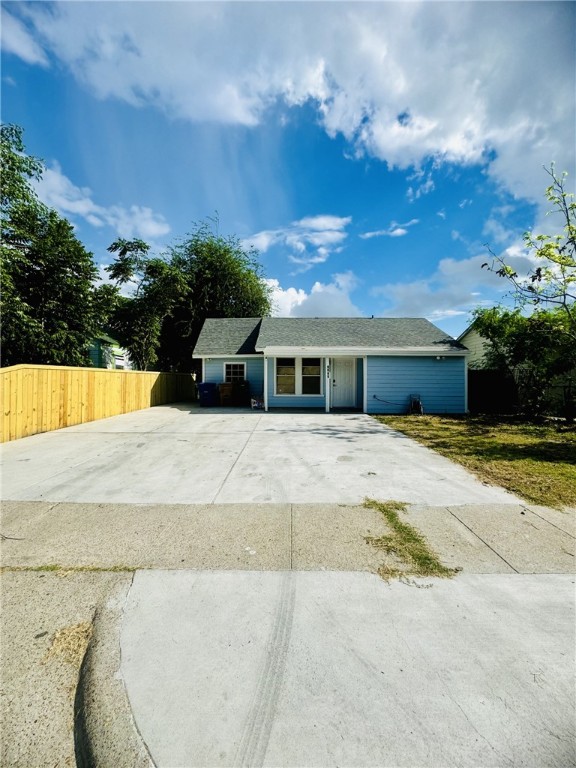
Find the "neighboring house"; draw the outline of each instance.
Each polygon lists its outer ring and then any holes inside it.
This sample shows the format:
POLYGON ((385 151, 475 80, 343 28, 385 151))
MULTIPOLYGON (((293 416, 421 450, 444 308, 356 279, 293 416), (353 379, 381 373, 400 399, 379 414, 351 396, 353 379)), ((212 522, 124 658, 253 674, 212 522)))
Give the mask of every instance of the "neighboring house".
POLYGON ((103 333, 96 336, 91 342, 89 348, 89 355, 93 366, 98 368, 115 369, 124 369, 128 370, 132 368, 127 351, 119 346, 118 341, 103 333))
POLYGON ((468 363, 468 409, 472 414, 485 413, 510 413, 514 411, 517 403, 517 388, 513 378, 501 369, 487 368, 486 354, 490 348, 490 342, 477 331, 474 322, 458 337, 457 341, 469 350, 468 363))
POLYGON ((333 409, 350 408, 369 413, 405 413, 409 411, 412 396, 419 396, 426 413, 463 413, 467 411, 466 348, 426 320, 417 318, 267 318, 206 319, 193 353, 194 358, 202 360, 202 382, 218 383, 248 380, 253 395, 262 396, 264 408, 320 408, 327 412, 333 409))
POLYGON ((490 342, 477 331, 474 322, 458 337, 457 341, 469 350, 468 363, 469 368, 474 369, 483 368, 485 364, 485 356, 490 346, 490 342))

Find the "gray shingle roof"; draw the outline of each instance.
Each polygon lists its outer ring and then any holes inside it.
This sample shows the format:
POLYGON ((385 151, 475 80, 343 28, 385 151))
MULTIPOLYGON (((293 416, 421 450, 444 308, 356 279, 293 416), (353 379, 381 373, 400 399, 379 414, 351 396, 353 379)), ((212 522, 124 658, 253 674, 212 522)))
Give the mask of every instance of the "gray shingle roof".
POLYGON ((267 318, 206 319, 194 351, 197 356, 205 356, 221 354, 251 354, 266 347, 323 347, 354 348, 365 347, 397 349, 409 347, 422 348, 429 347, 439 352, 450 349, 455 351, 467 349, 424 318, 267 318))
POLYGON ((225 354, 255 354, 255 345, 260 327, 262 318, 212 318, 205 321, 195 347, 193 354, 197 356, 201 356, 225 354))
POLYGON ((258 339, 257 348, 269 346, 361 347, 398 348, 413 347, 444 346, 453 349, 463 348, 453 339, 431 323, 422 318, 264 318, 258 339))

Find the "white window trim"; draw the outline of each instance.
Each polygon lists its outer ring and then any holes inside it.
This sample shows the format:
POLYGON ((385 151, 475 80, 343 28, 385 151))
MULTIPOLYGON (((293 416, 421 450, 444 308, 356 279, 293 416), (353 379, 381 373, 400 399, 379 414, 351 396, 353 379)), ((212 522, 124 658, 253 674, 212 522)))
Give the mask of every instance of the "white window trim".
POLYGON ((226 365, 243 366, 244 375, 243 373, 243 379, 246 380, 246 362, 241 361, 226 360, 223 364, 223 382, 226 382, 226 365))
MULTIPOLYGON (((281 355, 282 358, 295 358, 295 387, 296 391, 294 394, 277 392, 277 357, 274 358, 274 396, 292 398, 296 397, 315 398, 324 398, 324 392, 323 360, 320 356, 320 385, 321 392, 318 394, 306 394, 302 393, 302 362, 303 358, 292 355, 281 355)), ((316 355, 306 355, 306 358, 319 357, 316 355)))

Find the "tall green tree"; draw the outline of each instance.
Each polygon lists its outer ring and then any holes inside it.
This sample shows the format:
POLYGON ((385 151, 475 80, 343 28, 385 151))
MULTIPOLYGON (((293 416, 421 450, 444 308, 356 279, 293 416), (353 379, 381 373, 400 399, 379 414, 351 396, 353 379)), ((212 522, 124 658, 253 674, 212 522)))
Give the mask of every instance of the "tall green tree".
POLYGON ((172 313, 163 321, 159 358, 165 369, 181 371, 192 371, 192 353, 205 318, 257 317, 269 315, 271 310, 270 290, 264 280, 264 274, 255 249, 245 249, 235 236, 222 236, 214 232, 212 227, 218 220, 199 223, 181 242, 169 249, 170 262, 185 278, 187 289, 175 306, 172 313))
POLYGON ((204 320, 209 317, 259 317, 271 313, 270 291, 263 278, 263 273, 254 250, 245 250, 236 237, 224 237, 214 233, 210 221, 196 225, 191 234, 169 249, 165 256, 150 258, 148 246, 141 241, 115 241, 108 250, 116 254, 116 260, 108 269, 113 281, 134 285, 132 296, 122 300, 111 327, 118 338, 128 349, 139 367, 154 365, 161 369, 186 372, 193 370, 192 353, 204 320))
POLYGON ((185 278, 178 269, 161 257, 148 258, 149 246, 143 241, 138 239, 134 240, 119 239, 109 246, 108 251, 117 255, 115 261, 107 269, 112 280, 119 285, 133 284, 134 288, 132 295, 128 297, 121 297, 110 323, 110 328, 119 341, 129 352, 131 360, 139 370, 148 370, 158 361, 158 350, 163 320, 169 316, 176 302, 186 290, 185 278))
POLYGON ((2 241, 0 248, 2 291, 2 328, 1 332, 2 362, 4 366, 25 363, 80 365, 89 365, 88 347, 90 340, 104 323, 114 301, 115 291, 109 286, 95 287, 97 271, 93 258, 76 237, 71 224, 39 201, 31 185, 32 180, 41 177, 43 165, 38 159, 26 155, 22 137, 22 129, 13 125, 2 125, 1 130, 1 156, 2 178, 1 217, 2 241))

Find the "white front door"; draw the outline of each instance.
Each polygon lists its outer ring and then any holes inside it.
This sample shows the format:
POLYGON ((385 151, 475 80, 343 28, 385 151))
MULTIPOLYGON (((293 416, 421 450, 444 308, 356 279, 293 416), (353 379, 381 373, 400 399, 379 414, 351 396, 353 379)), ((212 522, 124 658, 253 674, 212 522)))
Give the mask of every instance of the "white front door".
POLYGON ((356 405, 355 392, 355 358, 346 357, 344 358, 334 358, 332 362, 332 396, 331 405, 335 408, 340 408, 353 407, 356 405))

